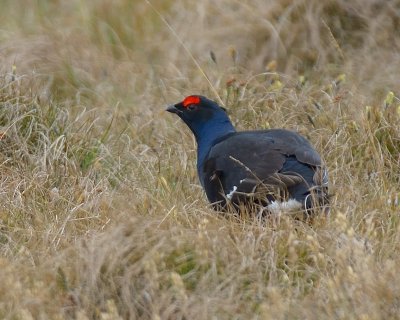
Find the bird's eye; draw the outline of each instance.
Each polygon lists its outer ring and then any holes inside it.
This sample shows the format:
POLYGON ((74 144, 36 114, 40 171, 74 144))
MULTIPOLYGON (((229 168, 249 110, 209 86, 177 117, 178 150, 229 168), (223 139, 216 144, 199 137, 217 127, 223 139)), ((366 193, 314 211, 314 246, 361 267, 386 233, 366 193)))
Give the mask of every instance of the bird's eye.
POLYGON ((187 109, 192 110, 193 110, 197 109, 197 105, 193 104, 190 104, 187 108, 187 109))

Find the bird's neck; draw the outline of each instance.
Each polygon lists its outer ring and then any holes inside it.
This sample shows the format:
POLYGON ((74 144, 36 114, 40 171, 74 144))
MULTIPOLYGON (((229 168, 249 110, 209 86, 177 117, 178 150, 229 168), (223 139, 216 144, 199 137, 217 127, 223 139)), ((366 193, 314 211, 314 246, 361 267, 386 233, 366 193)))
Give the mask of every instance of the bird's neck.
POLYGON ((203 163, 210 149, 215 143, 215 141, 230 133, 237 132, 229 119, 219 119, 219 120, 205 123, 201 128, 197 128, 196 132, 194 132, 198 147, 197 152, 197 165, 198 171, 203 163))

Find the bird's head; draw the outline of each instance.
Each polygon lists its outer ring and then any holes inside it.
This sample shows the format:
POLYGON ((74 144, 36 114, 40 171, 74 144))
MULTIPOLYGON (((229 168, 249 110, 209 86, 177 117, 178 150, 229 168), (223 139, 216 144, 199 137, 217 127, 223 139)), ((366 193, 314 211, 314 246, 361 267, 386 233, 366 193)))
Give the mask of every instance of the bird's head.
POLYGON ((182 101, 174 105, 169 106, 166 110, 169 112, 177 114, 186 124, 190 128, 197 138, 200 135, 212 132, 220 127, 229 126, 230 129, 232 126, 224 108, 220 106, 215 102, 203 96, 197 95, 192 95, 187 97, 182 101))

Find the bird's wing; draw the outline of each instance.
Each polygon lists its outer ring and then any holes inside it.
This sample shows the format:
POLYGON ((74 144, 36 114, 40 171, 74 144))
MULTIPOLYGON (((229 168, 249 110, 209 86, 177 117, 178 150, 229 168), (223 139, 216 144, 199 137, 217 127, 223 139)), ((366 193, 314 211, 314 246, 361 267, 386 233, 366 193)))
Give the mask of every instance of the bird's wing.
POLYGON ((294 158, 299 162, 316 168, 321 165, 320 157, 307 140, 294 132, 283 130, 269 130, 267 131, 241 132, 231 136, 212 147, 203 166, 204 184, 208 198, 213 202, 218 200, 218 194, 223 192, 228 199, 243 194, 268 193, 270 189, 279 189, 288 188, 305 181, 301 172, 291 171, 289 167, 285 171, 285 164, 289 157, 294 158))

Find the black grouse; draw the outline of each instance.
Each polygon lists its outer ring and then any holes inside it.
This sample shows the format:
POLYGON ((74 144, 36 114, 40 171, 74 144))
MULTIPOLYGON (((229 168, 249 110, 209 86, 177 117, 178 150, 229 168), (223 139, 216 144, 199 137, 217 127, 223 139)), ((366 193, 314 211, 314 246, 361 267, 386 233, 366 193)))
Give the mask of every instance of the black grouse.
POLYGON ((275 129, 237 132, 233 126, 224 108, 220 107, 217 103, 203 96, 197 95, 187 96, 183 101, 168 107, 167 111, 177 114, 191 130, 195 136, 197 143, 197 169, 199 178, 209 200, 217 210, 226 210, 230 207, 237 208, 254 204, 258 205, 270 212, 275 212, 286 209, 312 213, 316 207, 328 208, 328 176, 319 154, 305 138, 295 132, 283 129, 275 129))

